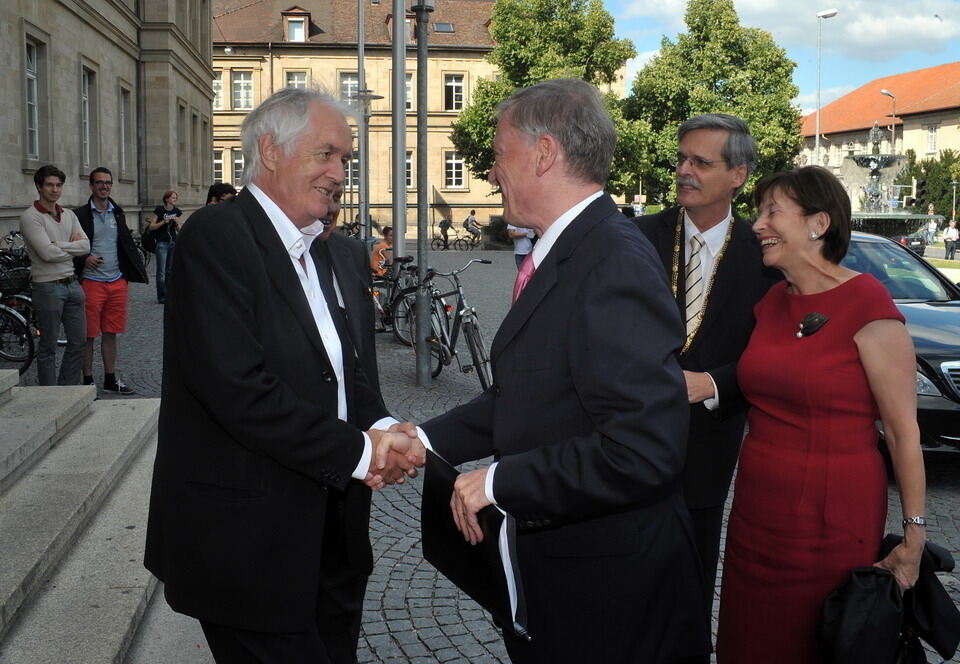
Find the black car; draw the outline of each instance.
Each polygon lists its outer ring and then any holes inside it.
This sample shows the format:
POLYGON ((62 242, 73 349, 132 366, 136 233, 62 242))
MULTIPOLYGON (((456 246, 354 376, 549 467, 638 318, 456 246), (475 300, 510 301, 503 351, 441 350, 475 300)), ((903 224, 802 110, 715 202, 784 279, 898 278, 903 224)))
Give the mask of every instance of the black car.
POLYGON ((847 255, 841 264, 858 272, 873 274, 887 288, 905 319, 917 353, 917 375, 918 421, 924 448, 951 446, 960 449, 960 288, 932 266, 892 240, 854 231, 847 255))
POLYGON ((927 238, 923 232, 919 232, 908 235, 891 236, 891 239, 901 245, 909 248, 920 256, 924 256, 927 245, 927 238))

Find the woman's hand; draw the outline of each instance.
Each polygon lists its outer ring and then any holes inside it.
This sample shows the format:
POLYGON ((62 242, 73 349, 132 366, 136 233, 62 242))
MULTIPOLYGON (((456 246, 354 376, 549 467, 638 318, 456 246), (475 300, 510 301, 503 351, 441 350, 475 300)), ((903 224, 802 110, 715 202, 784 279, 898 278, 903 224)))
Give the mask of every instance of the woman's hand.
POLYGON ((914 586, 919 576, 919 568, 923 550, 924 542, 920 541, 919 545, 915 544, 907 545, 905 541, 896 546, 887 557, 873 565, 889 570, 894 576, 902 592, 914 586))

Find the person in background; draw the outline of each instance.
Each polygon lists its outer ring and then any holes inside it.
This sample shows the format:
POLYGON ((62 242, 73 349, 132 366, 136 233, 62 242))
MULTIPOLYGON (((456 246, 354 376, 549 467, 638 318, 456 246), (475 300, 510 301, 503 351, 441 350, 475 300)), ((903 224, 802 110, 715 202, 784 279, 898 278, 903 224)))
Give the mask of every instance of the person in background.
POLYGON ((944 232, 943 237, 945 244, 945 258, 948 260, 954 260, 955 256, 957 243, 960 238, 960 232, 957 227, 957 223, 955 220, 951 220, 948 224, 948 228, 944 232))
POLYGON ((217 182, 209 187, 205 205, 212 205, 231 200, 237 195, 237 191, 230 183, 217 182))
POLYGON ((522 228, 509 224, 507 225, 508 236, 514 241, 514 254, 518 271, 523 261, 533 248, 533 241, 536 236, 535 231, 529 228, 522 228))
POLYGON ((439 223, 439 229, 441 236, 443 240, 443 249, 446 250, 449 248, 449 232, 452 226, 452 221, 448 218, 443 218, 439 223))
POLYGON ((128 304, 128 283, 147 283, 146 269, 137 250, 123 210, 111 197, 113 182, 111 171, 104 167, 97 167, 89 175, 91 195, 86 205, 76 208, 75 212, 91 244, 90 254, 74 258, 74 265, 85 295, 86 341, 83 362, 83 384, 93 384, 93 359, 95 338, 101 336, 101 352, 104 370, 103 391, 124 395, 135 394, 133 390, 117 377, 118 335, 126 331, 128 304))
POLYGON ((471 209, 469 214, 464 221, 464 228, 474 236, 479 238, 481 231, 479 224, 476 217, 476 213, 474 209, 471 209))
POLYGON ((80 384, 86 330, 84 293, 75 275, 73 258, 90 254, 90 243, 74 212, 60 206, 57 202, 61 197, 65 174, 54 165, 44 165, 34 172, 34 182, 39 198, 20 216, 20 227, 31 262, 31 281, 32 299, 40 335, 37 353, 38 382, 43 386, 80 384), (57 340, 62 324, 67 342, 58 375, 56 365, 57 340))
POLYGON ((383 228, 383 237, 382 241, 376 244, 371 252, 370 263, 370 267, 374 274, 378 276, 383 276, 386 272, 392 260, 393 234, 392 226, 383 228))
POLYGON ((759 215, 753 226, 762 248, 764 265, 781 270, 785 280, 773 286, 756 306, 756 326, 738 365, 739 384, 750 403, 748 432, 741 451, 725 545, 717 653, 719 664, 808 664, 821 661, 816 638, 816 625, 825 597, 857 567, 873 565, 890 570, 902 591, 911 588, 917 579, 925 541, 925 478, 916 413, 916 355, 902 316, 884 286, 870 274, 860 274, 840 265, 850 242, 850 200, 841 183, 825 168, 811 166, 768 176, 758 183, 754 195, 759 215), (876 420, 880 419, 900 493, 905 540, 881 561, 875 560, 886 528, 887 475, 877 444, 876 420))
POLYGON ((178 198, 177 191, 169 190, 163 194, 162 204, 157 206, 148 220, 149 228, 156 235, 156 286, 158 303, 164 304, 166 300, 166 295, 172 270, 174 250, 182 212, 176 205, 178 198))

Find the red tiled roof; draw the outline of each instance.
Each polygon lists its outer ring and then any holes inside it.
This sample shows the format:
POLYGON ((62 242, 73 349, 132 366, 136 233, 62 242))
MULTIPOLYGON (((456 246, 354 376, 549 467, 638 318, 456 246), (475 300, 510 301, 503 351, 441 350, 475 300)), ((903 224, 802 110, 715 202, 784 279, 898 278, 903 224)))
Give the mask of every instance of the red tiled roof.
MULTIPOLYGON (((879 93, 883 88, 896 95, 897 124, 902 124, 902 116, 960 107, 960 61, 876 79, 821 108, 820 117, 821 134, 827 134, 866 129, 872 127, 875 122, 882 127, 891 124, 892 99, 879 93)), ((803 117, 802 132, 803 136, 813 136, 815 132, 815 112, 803 117)))
MULTIPOLYGON (((213 0, 212 11, 213 18, 212 35, 214 43, 248 43, 285 42, 283 21, 281 13, 290 9, 302 9, 311 13, 307 44, 357 44, 357 0, 302 0, 291 7, 291 0, 213 0)), ((436 3, 436 10, 430 14, 430 22, 448 22, 454 25, 454 33, 438 33, 431 28, 429 32, 430 46, 480 47, 493 48, 493 42, 487 25, 493 10, 493 0, 444 0, 436 3)), ((388 19, 392 12, 392 0, 381 0, 378 4, 365 0, 366 44, 388 45, 392 42, 388 19)))

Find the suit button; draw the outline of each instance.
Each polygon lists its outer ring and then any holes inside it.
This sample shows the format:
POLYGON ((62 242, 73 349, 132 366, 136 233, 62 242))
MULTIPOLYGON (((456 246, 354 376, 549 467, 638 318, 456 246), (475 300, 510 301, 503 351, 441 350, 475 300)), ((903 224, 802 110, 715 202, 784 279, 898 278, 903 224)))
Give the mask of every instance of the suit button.
POLYGON ((332 382, 333 378, 332 373, 328 371, 324 371, 321 375, 321 378, 323 382, 327 383, 332 382))

